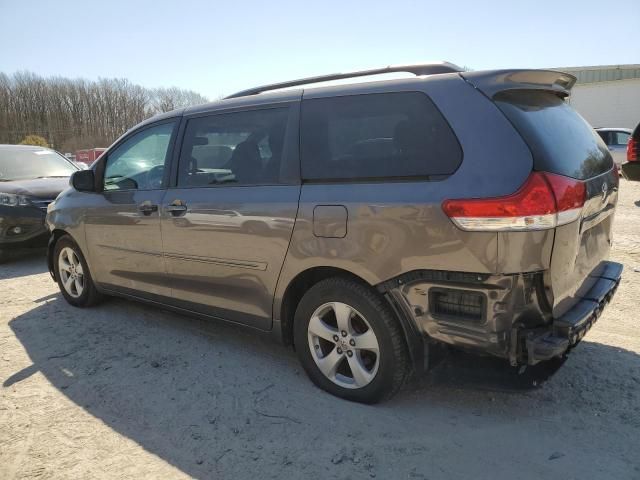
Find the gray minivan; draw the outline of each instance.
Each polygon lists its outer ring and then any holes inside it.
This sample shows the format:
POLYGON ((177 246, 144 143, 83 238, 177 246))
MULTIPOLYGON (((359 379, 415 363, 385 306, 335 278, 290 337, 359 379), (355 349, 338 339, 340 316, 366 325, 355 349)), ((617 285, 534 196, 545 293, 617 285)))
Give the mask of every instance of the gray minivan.
POLYGON ((311 78, 251 89, 211 104, 174 111, 148 119, 119 138, 91 169, 74 173, 70 187, 49 208, 49 268, 67 301, 78 308, 95 304, 104 294, 127 297, 195 315, 226 320, 264 331, 293 346, 311 380, 321 388, 346 399, 370 403, 391 397, 411 374, 425 370, 431 349, 441 343, 504 359, 514 366, 534 365, 564 355, 580 341, 617 290, 623 266, 608 260, 619 179, 606 146, 589 125, 565 101, 576 78, 558 71, 520 70, 466 72, 448 63, 396 67, 311 78), (413 72, 411 78, 308 88, 311 83, 391 72, 413 72))

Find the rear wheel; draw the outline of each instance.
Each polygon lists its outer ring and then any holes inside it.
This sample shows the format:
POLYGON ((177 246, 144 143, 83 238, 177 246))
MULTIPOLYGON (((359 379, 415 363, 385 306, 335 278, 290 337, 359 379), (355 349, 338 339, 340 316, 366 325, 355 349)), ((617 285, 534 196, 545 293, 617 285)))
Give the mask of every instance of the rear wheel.
POLYGON ((60 238, 56 243, 54 249, 54 267, 56 279, 62 294, 69 304, 79 307, 87 307, 95 304, 101 300, 102 296, 96 289, 89 271, 88 266, 80 249, 70 236, 66 235, 60 238))
POLYGON ((320 282, 311 288, 303 297, 296 311, 294 322, 294 339, 297 352, 304 369, 315 384, 326 391, 342 398, 365 403, 374 403, 389 398, 400 389, 409 372, 409 363, 406 345, 398 322, 382 298, 368 286, 344 278, 332 278, 320 282))

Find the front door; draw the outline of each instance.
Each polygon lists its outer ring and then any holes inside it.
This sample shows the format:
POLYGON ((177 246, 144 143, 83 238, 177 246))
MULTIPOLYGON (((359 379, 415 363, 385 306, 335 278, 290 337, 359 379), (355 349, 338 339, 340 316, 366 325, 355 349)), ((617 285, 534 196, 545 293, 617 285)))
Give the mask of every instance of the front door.
POLYGON ((162 254, 162 241, 160 225, 159 206, 166 189, 168 178, 168 162, 175 136, 177 120, 170 120, 144 127, 130 135, 108 152, 104 169, 102 194, 92 195, 86 210, 85 229, 92 271, 95 281, 110 289, 143 296, 160 295, 170 297, 170 289, 167 284, 165 264, 162 254))
POLYGON ((273 294, 288 247, 296 217, 300 188, 297 175, 290 177, 290 167, 297 164, 297 104, 201 116, 187 120, 181 149, 175 188, 168 189, 162 203, 162 224, 165 257, 175 303, 186 308, 263 329, 269 329, 271 325, 273 294))

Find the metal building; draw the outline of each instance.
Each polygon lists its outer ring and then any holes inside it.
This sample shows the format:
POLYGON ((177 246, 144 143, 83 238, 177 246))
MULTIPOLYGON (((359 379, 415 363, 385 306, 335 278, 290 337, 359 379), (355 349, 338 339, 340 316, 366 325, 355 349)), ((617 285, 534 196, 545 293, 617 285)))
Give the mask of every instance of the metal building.
POLYGON ((577 82, 572 91, 569 101, 579 113, 589 121, 593 127, 617 127, 634 128, 640 121, 640 64, 596 66, 559 68, 555 69, 570 73, 577 77, 577 82))

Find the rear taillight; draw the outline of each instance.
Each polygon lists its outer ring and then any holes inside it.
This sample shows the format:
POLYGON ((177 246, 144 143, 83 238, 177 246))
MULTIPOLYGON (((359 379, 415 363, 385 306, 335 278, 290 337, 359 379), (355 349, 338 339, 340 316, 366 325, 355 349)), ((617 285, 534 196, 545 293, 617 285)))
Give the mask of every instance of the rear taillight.
POLYGON ((585 183, 568 177, 542 172, 533 172, 518 191, 508 196, 483 199, 467 199, 445 200, 442 206, 444 211, 458 227, 464 230, 479 231, 520 231, 549 229, 578 219, 585 201, 586 191, 585 183))
POLYGON ((628 142, 627 147, 627 161, 632 162, 638 161, 638 151, 639 143, 635 137, 631 136, 628 142))

